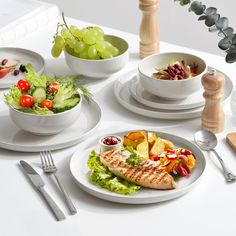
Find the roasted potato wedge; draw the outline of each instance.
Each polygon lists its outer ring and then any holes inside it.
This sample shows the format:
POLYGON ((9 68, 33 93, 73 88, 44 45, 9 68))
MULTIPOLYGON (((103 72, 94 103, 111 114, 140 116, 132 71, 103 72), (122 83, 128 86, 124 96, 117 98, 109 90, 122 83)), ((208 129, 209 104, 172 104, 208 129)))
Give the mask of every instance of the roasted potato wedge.
POLYGON ((137 131, 131 132, 125 136, 129 137, 128 138, 133 140, 143 138, 144 140, 147 136, 147 132, 143 130, 141 131, 137 131))
POLYGON ((130 139, 126 136, 124 136, 123 143, 124 145, 129 146, 130 146, 136 149, 138 144, 144 141, 143 139, 138 139, 134 140, 130 139))
POLYGON ((147 135, 147 137, 149 145, 149 146, 150 151, 153 145, 157 139, 157 137, 155 133, 153 132, 148 132, 147 135))
POLYGON ((142 157, 145 159, 149 159, 149 144, 147 140, 144 140, 143 142, 137 145, 137 153, 142 157))
POLYGON ((137 145, 141 143, 146 140, 146 132, 144 131, 134 131, 136 132, 132 132, 124 136, 124 140, 123 141, 124 145, 128 146, 132 146, 133 148, 137 148, 137 145))
POLYGON ((175 148, 173 143, 171 141, 164 139, 160 139, 164 142, 165 148, 165 150, 170 149, 174 149, 175 148))
POLYGON ((153 145, 149 153, 151 157, 153 155, 158 155, 165 151, 165 144, 162 140, 162 139, 158 137, 154 144, 153 145))

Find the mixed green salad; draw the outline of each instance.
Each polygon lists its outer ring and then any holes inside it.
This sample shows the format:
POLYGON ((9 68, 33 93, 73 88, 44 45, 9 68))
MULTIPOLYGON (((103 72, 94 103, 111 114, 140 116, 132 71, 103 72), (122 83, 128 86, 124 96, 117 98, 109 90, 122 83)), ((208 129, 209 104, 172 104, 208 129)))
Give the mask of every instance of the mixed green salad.
POLYGON ((5 94, 5 103, 13 108, 21 111, 27 113, 42 115, 53 114, 63 112, 72 108, 76 106, 81 100, 80 93, 84 96, 86 100, 90 99, 91 95, 87 88, 83 85, 80 82, 76 76, 58 77, 52 77, 44 75, 39 75, 33 68, 30 64, 25 66, 25 70, 24 79, 19 80, 16 85, 12 86, 7 94, 5 94))
POLYGON ((90 168, 90 177, 91 181, 95 183, 96 185, 115 193, 122 194, 132 194, 136 192, 141 189, 142 189, 142 187, 129 182, 123 179, 116 176, 111 172, 110 172, 108 168, 101 163, 99 155, 94 150, 90 152, 89 158, 87 163, 89 170, 90 168))

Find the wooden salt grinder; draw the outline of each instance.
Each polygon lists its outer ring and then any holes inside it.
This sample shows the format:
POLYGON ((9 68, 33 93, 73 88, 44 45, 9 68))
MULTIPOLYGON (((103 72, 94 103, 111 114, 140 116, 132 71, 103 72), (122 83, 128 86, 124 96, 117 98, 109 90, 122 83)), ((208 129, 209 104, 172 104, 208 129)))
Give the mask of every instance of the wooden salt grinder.
POLYGON ((208 73, 204 74, 202 78, 202 84, 205 90, 204 94, 203 95, 205 99, 205 106, 201 117, 202 125, 202 129, 211 131, 215 133, 216 133, 220 132, 224 130, 224 112, 221 105, 222 91, 224 86, 225 80, 224 75, 218 72, 217 72, 213 69, 211 69, 208 73))
POLYGON ((160 49, 159 42, 159 28, 156 17, 156 12, 159 7, 159 0, 140 0, 140 2, 139 7, 143 14, 142 21, 140 27, 140 58, 143 58, 149 55, 151 55, 155 53, 159 53, 160 49))

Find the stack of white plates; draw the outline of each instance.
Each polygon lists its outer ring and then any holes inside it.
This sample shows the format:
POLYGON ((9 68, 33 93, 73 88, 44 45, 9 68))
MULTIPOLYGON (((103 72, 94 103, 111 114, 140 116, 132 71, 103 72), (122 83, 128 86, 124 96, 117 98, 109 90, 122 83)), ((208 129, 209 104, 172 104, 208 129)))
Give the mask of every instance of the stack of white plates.
MULTIPOLYGON (((166 100, 151 94, 144 89, 140 83, 138 74, 137 70, 134 70, 120 76, 117 80, 114 86, 114 92, 117 99, 122 106, 131 111, 138 114, 148 117, 154 118, 174 120, 181 119, 187 119, 200 117, 205 104, 205 100, 203 96, 204 88, 192 94, 185 99, 181 100, 166 100)), ((223 92, 222 102, 224 103, 229 97, 233 89, 233 84, 229 77, 223 73, 225 76, 225 84, 223 92)))

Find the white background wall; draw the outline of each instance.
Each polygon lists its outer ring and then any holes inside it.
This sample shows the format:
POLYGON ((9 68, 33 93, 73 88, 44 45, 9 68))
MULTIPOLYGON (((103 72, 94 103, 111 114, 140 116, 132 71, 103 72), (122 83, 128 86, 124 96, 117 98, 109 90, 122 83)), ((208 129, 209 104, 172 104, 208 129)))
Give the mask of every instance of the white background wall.
MULTIPOLYGON (((223 51, 219 49, 217 45, 220 38, 214 33, 209 33, 203 22, 197 22, 198 17, 192 12, 188 12, 188 7, 183 7, 181 6, 173 0, 160 0, 160 8, 157 14, 157 16, 159 23, 161 35, 161 40, 172 43, 209 52, 220 55, 225 55, 223 51)), ((41 0, 43 1, 50 2, 58 5, 61 10, 64 11, 66 15, 100 25, 102 25, 121 30, 133 33, 138 34, 141 17, 141 13, 138 7, 140 1, 136 0, 41 0)), ((236 0, 202 0, 202 2, 208 6, 213 6, 217 7, 220 14, 229 18, 230 26, 236 30, 236 0)))

